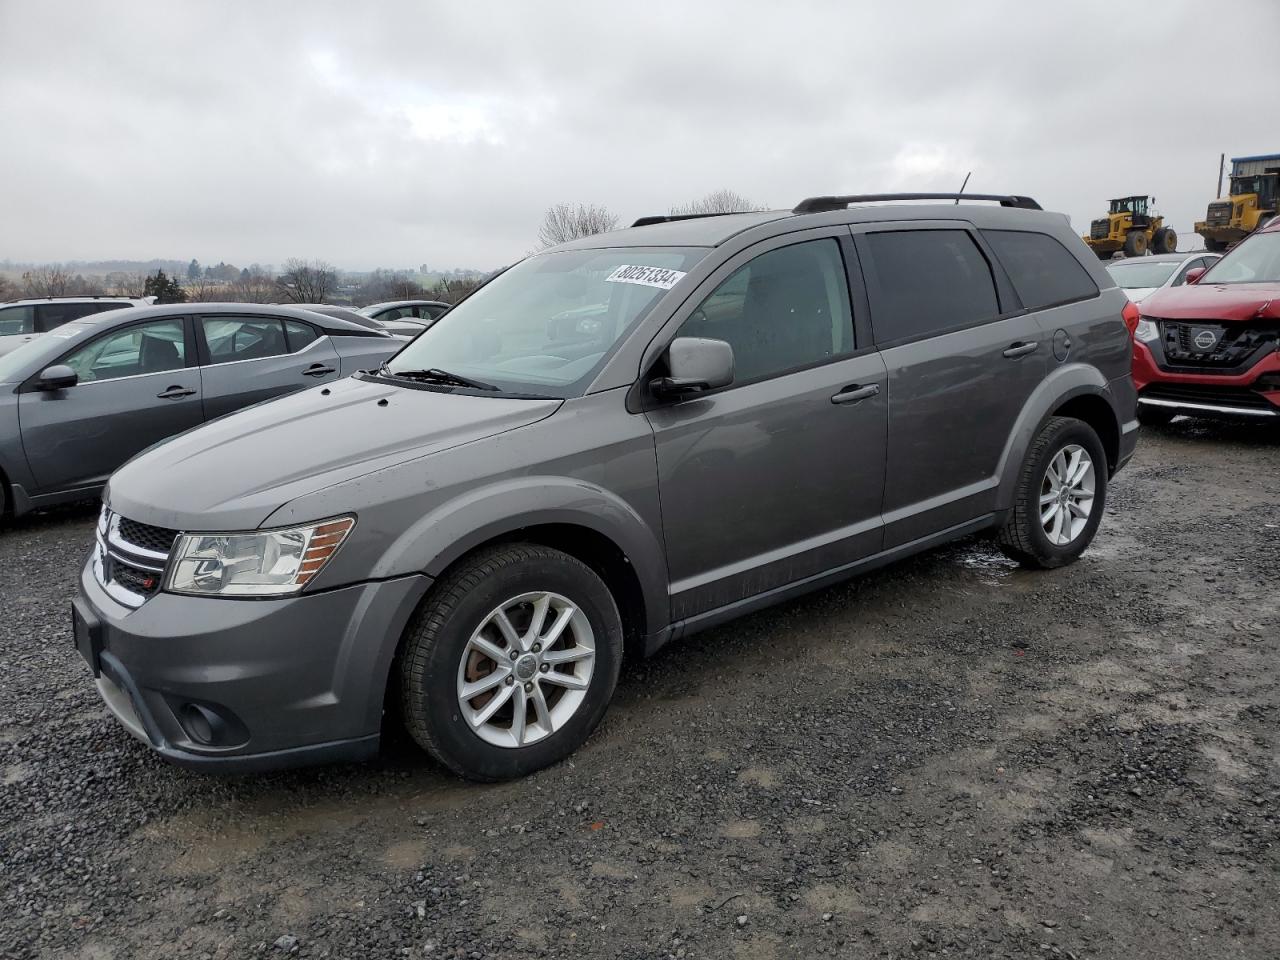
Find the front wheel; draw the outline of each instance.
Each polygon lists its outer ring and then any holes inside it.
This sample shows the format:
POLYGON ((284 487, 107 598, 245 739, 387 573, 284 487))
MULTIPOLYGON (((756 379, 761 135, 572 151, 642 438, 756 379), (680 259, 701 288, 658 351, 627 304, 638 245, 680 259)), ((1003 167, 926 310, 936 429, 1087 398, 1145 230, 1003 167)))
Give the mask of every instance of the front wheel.
POLYGON ((474 780, 495 781, 520 777, 565 758, 583 743, 601 720, 614 691, 622 659, 623 635, 618 609, 606 584, 588 567, 568 554, 541 545, 516 543, 483 550, 463 562, 439 582, 410 625, 399 667, 401 705, 406 729, 419 745, 456 773, 474 780))
POLYGON ((1045 423, 1027 453, 1017 484, 1013 507, 996 538, 1005 554, 1027 567, 1049 569, 1075 562, 1092 541, 1105 508, 1108 462, 1097 434, 1087 423, 1073 418, 1052 417, 1045 423))
POLYGON ((1147 234, 1140 230, 1133 230, 1127 236, 1124 245, 1124 252, 1127 257, 1131 257, 1142 256, 1146 254, 1149 246, 1147 234))

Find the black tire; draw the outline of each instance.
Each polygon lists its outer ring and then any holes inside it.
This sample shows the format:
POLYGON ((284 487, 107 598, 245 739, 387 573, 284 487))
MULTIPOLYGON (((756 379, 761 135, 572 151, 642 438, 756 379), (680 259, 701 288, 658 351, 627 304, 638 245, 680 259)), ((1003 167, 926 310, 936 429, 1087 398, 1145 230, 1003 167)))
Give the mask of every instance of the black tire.
POLYGON ((1172 228, 1162 227, 1153 234, 1151 248, 1155 254, 1168 254, 1176 252, 1178 238, 1176 233, 1172 228))
POLYGON ((616 685, 623 654, 623 630, 616 604, 607 586, 590 568, 568 554, 538 544, 514 543, 487 548, 466 559, 438 581, 408 627, 399 665, 400 702, 405 729, 422 748, 457 774, 477 781, 497 781, 521 777, 565 758, 587 739, 604 715, 616 685), (556 731, 524 746, 499 746, 481 738, 464 716, 459 699, 459 671, 472 635, 491 612, 512 598, 538 590, 557 594, 571 601, 587 618, 595 647, 594 664, 585 695, 576 709, 556 731))
POLYGON ((1126 237, 1124 248, 1125 255, 1129 257, 1142 256, 1146 254, 1148 249, 1148 239, 1146 233, 1140 230, 1132 230, 1126 237))
POLYGON ((1147 426, 1160 426, 1167 425, 1176 415, 1175 410, 1167 407, 1158 407, 1139 404, 1137 411, 1137 418, 1140 423, 1147 426))
POLYGON ((1108 467, 1104 449, 1095 431, 1085 422, 1069 417, 1051 417, 1043 426, 1028 450, 1015 489, 1014 504, 996 538, 1004 554, 1026 567, 1044 569, 1055 568, 1074 562, 1091 543, 1105 509, 1108 467), (1062 450, 1076 444, 1087 452, 1094 466, 1094 492, 1091 508, 1084 526, 1069 543, 1062 545, 1051 542, 1041 522, 1040 498, 1049 466, 1062 450))
POLYGON ((1227 248, 1227 244, 1225 241, 1221 241, 1211 238, 1204 238, 1205 249, 1210 252, 1222 252, 1227 248))

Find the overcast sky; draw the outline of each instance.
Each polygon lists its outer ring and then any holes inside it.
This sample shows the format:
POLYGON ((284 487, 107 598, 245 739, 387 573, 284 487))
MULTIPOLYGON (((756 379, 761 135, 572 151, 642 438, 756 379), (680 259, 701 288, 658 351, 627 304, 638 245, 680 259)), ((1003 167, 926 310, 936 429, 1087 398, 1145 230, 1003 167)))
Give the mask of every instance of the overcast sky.
POLYGON ((1239 0, 1217 13, 1209 2, 1026 2, 857 2, 503 3, 173 3, 0 0, 0 260, 196 257, 203 262, 280 263, 290 256, 326 259, 340 266, 499 266, 531 250, 544 209, 559 200, 603 203, 627 222, 724 187, 776 208, 813 194, 956 188, 971 169, 970 192, 1023 192, 1068 215, 1081 231, 1113 196, 1149 192, 1189 246, 1215 186, 1218 157, 1280 151, 1276 101, 1280 61, 1266 51, 1280 35, 1280 2, 1239 0))

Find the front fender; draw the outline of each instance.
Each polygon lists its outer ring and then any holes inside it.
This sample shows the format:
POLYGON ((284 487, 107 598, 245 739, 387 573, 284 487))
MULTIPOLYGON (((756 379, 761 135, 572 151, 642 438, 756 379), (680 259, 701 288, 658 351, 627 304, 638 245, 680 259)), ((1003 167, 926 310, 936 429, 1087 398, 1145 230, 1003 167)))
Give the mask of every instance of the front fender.
POLYGON ((524 476, 484 485, 446 502, 409 525, 386 548, 370 575, 372 579, 389 578, 420 571, 436 578, 465 553, 486 542, 515 534, 523 529, 548 523, 586 528, 612 541, 630 561, 642 589, 650 631, 664 628, 670 620, 665 554, 658 535, 628 502, 602 487, 582 480, 550 476, 524 476))
MULTIPOLYGON (((1045 420, 1056 410, 1071 400, 1083 395, 1096 395, 1105 400, 1112 412, 1116 414, 1115 400, 1111 395, 1106 379, 1096 367, 1080 363, 1061 365, 1052 370, 1038 386, 1025 403, 1002 452, 998 473, 1000 480, 996 502, 1002 509, 1012 505, 1016 486, 1026 453, 1045 420)), ((1116 415, 1117 425, 1118 430, 1123 419, 1116 415)))

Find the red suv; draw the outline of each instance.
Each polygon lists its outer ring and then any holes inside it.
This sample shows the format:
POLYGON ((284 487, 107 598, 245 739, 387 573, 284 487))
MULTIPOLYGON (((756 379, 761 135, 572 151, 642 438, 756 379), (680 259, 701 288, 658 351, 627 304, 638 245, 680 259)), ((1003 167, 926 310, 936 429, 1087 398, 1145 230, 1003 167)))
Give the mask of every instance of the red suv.
POLYGON ((1163 424, 1179 413, 1194 415, 1240 415, 1261 418, 1280 418, 1280 225, 1280 220, 1253 234, 1206 271, 1189 270, 1185 286, 1162 288, 1141 303, 1141 316, 1134 334, 1133 379, 1138 392, 1138 418, 1145 424, 1163 424))

